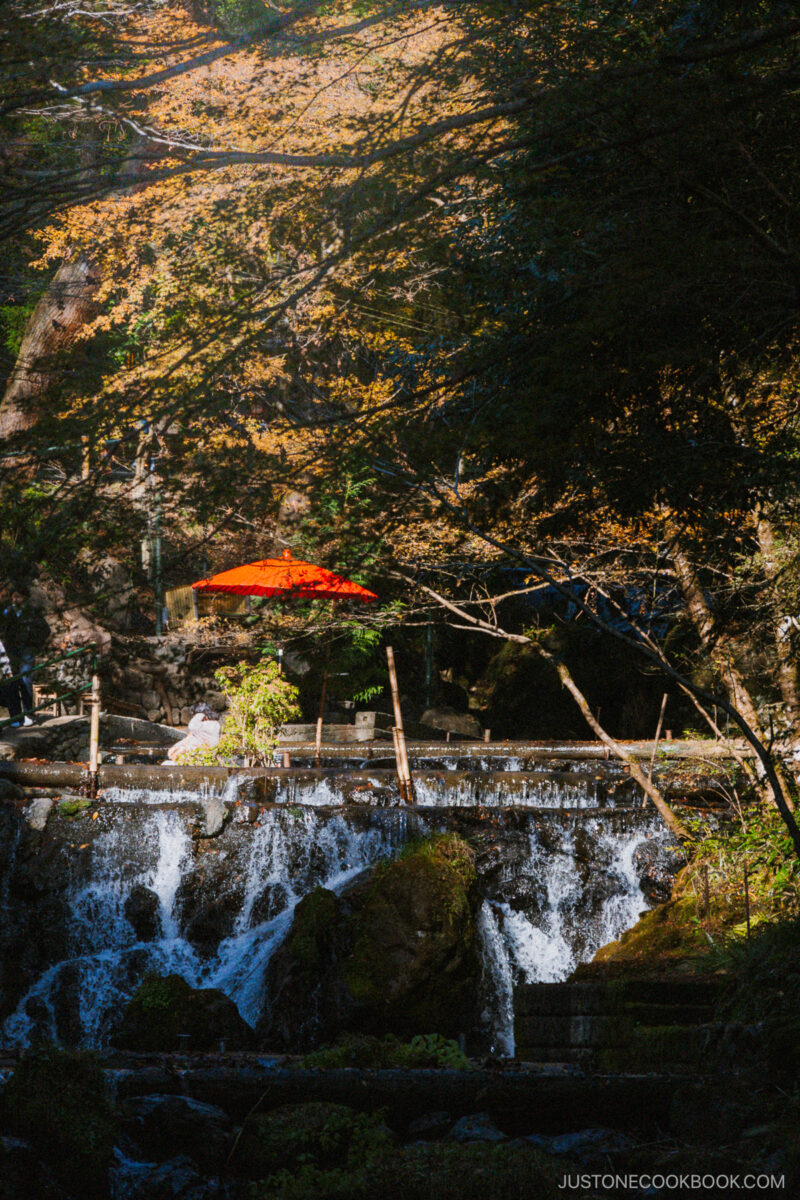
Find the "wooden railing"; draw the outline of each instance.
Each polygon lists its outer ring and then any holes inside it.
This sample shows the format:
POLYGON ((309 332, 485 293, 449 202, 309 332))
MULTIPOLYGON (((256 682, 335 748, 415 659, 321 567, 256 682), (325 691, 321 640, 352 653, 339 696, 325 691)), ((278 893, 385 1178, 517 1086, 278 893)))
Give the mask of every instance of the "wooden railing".
POLYGON ((52 705, 92 692, 93 684, 92 679, 96 672, 97 654, 95 645, 89 645, 66 653, 60 656, 37 663, 30 669, 11 676, 0 678, 0 686, 12 684, 62 663, 84 656, 89 656, 87 664, 88 678, 83 682, 72 687, 40 704, 17 715, 0 719, 0 729, 22 723, 24 716, 47 709, 52 705))

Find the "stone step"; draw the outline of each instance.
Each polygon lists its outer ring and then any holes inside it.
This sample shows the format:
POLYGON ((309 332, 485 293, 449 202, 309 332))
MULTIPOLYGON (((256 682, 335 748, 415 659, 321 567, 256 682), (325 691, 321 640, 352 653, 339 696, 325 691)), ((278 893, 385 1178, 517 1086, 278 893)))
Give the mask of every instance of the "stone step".
POLYGON ((653 1020, 639 1021, 629 1012, 610 1015, 582 1014, 570 1016, 554 1016, 516 1017, 515 1032, 517 1040, 527 1046, 536 1045, 540 1047, 554 1046, 597 1047, 627 1045, 637 1029, 664 1028, 687 1030, 710 1022, 712 1014, 709 1008, 688 1008, 659 1010, 648 1009, 653 1020))
POLYGON ((662 1070, 683 1072, 698 1068, 710 1044, 721 1039, 728 1027, 713 1021, 715 1005, 725 986, 725 979, 654 978, 522 985, 515 991, 515 1039, 517 1055, 528 1061, 575 1063, 591 1069, 614 1070, 662 1070))
POLYGON ((711 1008, 718 1000, 725 985, 725 980, 708 979, 642 978, 626 980, 523 984, 515 988, 515 1012, 521 1016, 548 1016, 603 1015, 627 1010, 630 1005, 653 1006, 657 1011, 669 1008, 711 1008))
POLYGON ((345 1104, 368 1111, 386 1108, 392 1125, 407 1123, 423 1112, 445 1110, 457 1117, 478 1111, 487 1112, 501 1127, 524 1133, 533 1128, 556 1132, 597 1124, 610 1127, 656 1129, 668 1111, 676 1089, 683 1084, 682 1076, 637 1073, 589 1074, 572 1066, 510 1066, 494 1070, 368 1070, 349 1068, 311 1070, 251 1061, 228 1065, 221 1055, 216 1063, 192 1061, 192 1056, 152 1056, 147 1064, 144 1056, 137 1056, 137 1065, 129 1066, 119 1054, 108 1072, 118 1099, 151 1094, 182 1094, 223 1108, 235 1120, 240 1120, 257 1104, 264 1110, 284 1104, 324 1101, 345 1104))
POLYGON ((692 1026, 639 1026, 624 1034, 609 1026, 605 1036, 588 1024, 578 1031, 569 1042, 556 1035, 550 1042, 546 1035, 534 1030, 530 1040, 519 1040, 516 1047, 517 1056, 528 1062, 555 1062, 576 1063, 588 1069, 617 1072, 634 1071, 673 1071, 699 1070, 708 1047, 719 1037, 721 1027, 712 1023, 692 1026))

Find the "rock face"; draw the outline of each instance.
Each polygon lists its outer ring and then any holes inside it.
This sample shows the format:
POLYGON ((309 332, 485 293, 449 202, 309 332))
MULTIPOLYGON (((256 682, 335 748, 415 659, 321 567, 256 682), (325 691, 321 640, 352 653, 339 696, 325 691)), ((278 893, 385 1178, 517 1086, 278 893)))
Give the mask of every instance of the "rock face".
POLYGON ((447 706, 425 710, 421 717, 421 724, 437 729, 459 734, 472 738, 479 738, 483 736, 483 730, 478 720, 470 713, 459 712, 447 706))
POLYGON ((164 1159, 177 1154, 187 1155, 202 1168, 214 1172, 223 1164, 233 1126, 230 1118, 222 1109, 184 1096, 155 1094, 129 1098, 121 1107, 123 1129, 148 1160, 164 1159))
POLYGON ((161 976, 151 973, 146 976, 128 1004, 113 1041, 118 1048, 141 1051, 209 1050, 218 1048, 220 1041, 224 1041, 226 1049, 242 1049, 251 1043, 251 1032, 232 1000, 216 989, 194 989, 178 975, 161 976))
POLYGON ((130 923, 140 941, 151 941, 157 938, 161 931, 161 924, 159 912, 159 899, 155 892, 144 885, 139 884, 134 886, 126 899, 123 910, 126 918, 130 923))
POLYGON ((257 1030, 262 1044, 271 1048, 306 1049, 347 1029, 406 1036, 428 1031, 454 1036, 472 1024, 480 967, 475 947, 476 874, 472 850, 454 833, 414 844, 398 859, 377 868, 371 876, 340 898, 320 887, 298 904, 289 936, 269 964, 271 1007, 257 1030))

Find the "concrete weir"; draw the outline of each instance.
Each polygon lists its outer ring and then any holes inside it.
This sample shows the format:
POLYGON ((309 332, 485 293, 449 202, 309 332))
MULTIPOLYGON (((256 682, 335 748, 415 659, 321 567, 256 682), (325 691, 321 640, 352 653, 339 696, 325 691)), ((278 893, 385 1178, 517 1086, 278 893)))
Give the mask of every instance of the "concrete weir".
MULTIPOLYGON (((255 768, 184 766, 117 765, 105 764, 98 769, 101 794, 110 790, 129 792, 132 801, 143 791, 176 794, 216 795, 256 803, 282 803, 333 806, 349 803, 372 806, 393 806, 401 803, 394 771, 384 767, 368 769, 326 768, 255 768)), ((416 796, 419 806, 448 807, 532 807, 542 809, 594 809, 634 803, 638 797, 635 787, 628 778, 593 772, 449 770, 427 770, 414 771, 416 796)), ((86 781, 86 768, 80 763, 0 762, 0 778, 29 789, 79 789, 86 781)))

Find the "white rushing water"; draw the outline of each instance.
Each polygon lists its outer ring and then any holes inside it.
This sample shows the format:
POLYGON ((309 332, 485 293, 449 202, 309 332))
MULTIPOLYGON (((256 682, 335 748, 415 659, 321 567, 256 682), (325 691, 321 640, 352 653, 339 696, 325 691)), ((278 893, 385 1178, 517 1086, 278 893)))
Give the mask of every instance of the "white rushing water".
POLYGON ((179 974, 194 986, 220 988, 235 1001, 244 1019, 254 1025, 263 1007, 266 968, 271 954, 287 932, 296 903, 317 884, 337 891, 373 862, 394 853, 408 837, 402 813, 393 813, 378 827, 356 831, 339 815, 322 818, 310 810, 294 811, 288 826, 283 813, 268 810, 251 831, 242 900, 231 935, 221 941, 214 955, 200 955, 179 929, 178 890, 192 857, 192 843, 179 809, 146 809, 136 828, 137 854, 149 863, 143 871, 130 870, 131 832, 123 822, 94 841, 91 881, 75 888, 69 899, 71 915, 70 956, 42 974, 3 1025, 3 1043, 8 1046, 27 1045, 33 1037, 60 1040, 66 1035, 58 1026, 59 997, 67 993, 77 1014, 68 1038, 89 1045, 103 1045, 116 1018, 147 971, 179 974), (159 937, 140 942, 125 914, 125 903, 137 887, 145 887, 158 898, 159 937), (255 919, 254 910, 260 895, 279 884, 283 901, 279 911, 267 920, 255 919))
POLYGON ((581 838, 590 839, 593 866, 579 868, 575 824, 562 827, 553 845, 553 829, 546 841, 535 827, 529 832, 530 856, 524 870, 543 884, 543 893, 535 910, 518 911, 507 902, 484 900, 477 919, 483 965, 484 1027, 491 1031, 493 1053, 506 1056, 514 1054, 513 990, 517 983, 555 982, 565 980, 580 962, 590 961, 598 949, 630 929, 647 906, 635 867, 635 854, 645 841, 663 832, 663 828, 654 817, 640 818, 635 824, 621 829, 599 817, 583 817, 579 829, 581 838))
MULTIPOLYGON (((469 770, 456 770, 454 764, 448 769, 448 761, 421 769, 413 767, 414 784, 418 803, 426 807, 473 807, 594 808, 614 804, 613 790, 608 792, 605 778, 589 771, 550 774, 540 771, 521 771, 516 764, 522 760, 509 759, 502 768, 493 763, 483 770, 478 759, 469 770)), ((349 801, 367 805, 386 806, 388 791, 395 791, 394 801, 399 803, 393 770, 385 769, 382 774, 371 771, 367 765, 356 780, 344 771, 319 778, 311 771, 297 771, 278 778, 274 798, 276 803, 314 807, 339 807, 349 801)), ((214 789, 207 785, 203 792, 193 792, 182 789, 162 792, 143 789, 108 788, 104 793, 107 801, 137 806, 161 804, 196 804, 199 795, 210 795, 214 789)), ((225 784, 220 796, 224 801, 233 802, 239 799, 244 777, 233 775, 225 784)))
MULTIPOLYGON (((396 853, 407 840, 433 827, 428 816, 397 807, 379 809, 354 821, 350 813, 322 813, 312 805, 264 809, 254 826, 235 820, 222 837, 201 852, 192 840, 186 806, 164 806, 164 793, 137 794, 137 809, 93 840, 90 871, 79 874, 67 898, 70 916, 68 955, 38 978, 2 1027, 5 1046, 24 1046, 36 1037, 102 1046, 146 972, 177 973, 194 986, 219 988, 234 1000, 245 1020, 254 1026, 265 1006, 266 972, 270 957, 287 932, 296 903, 316 885, 339 890, 371 864, 396 853), (231 885, 226 898, 236 907, 223 940, 198 948, 186 927, 186 884, 194 884, 204 903, 216 900, 214 879, 231 885), (129 907, 143 892, 153 907, 150 935, 135 932, 129 907)), ((527 834, 515 832, 517 852, 504 867, 500 885, 481 906, 477 921, 483 962, 483 1019, 497 1054, 513 1054, 513 990, 516 983, 559 980, 634 923, 645 904, 635 867, 636 848, 661 829, 653 817, 587 813, 542 819, 531 816, 527 834)), ((566 780, 560 807, 572 793, 566 780)))

